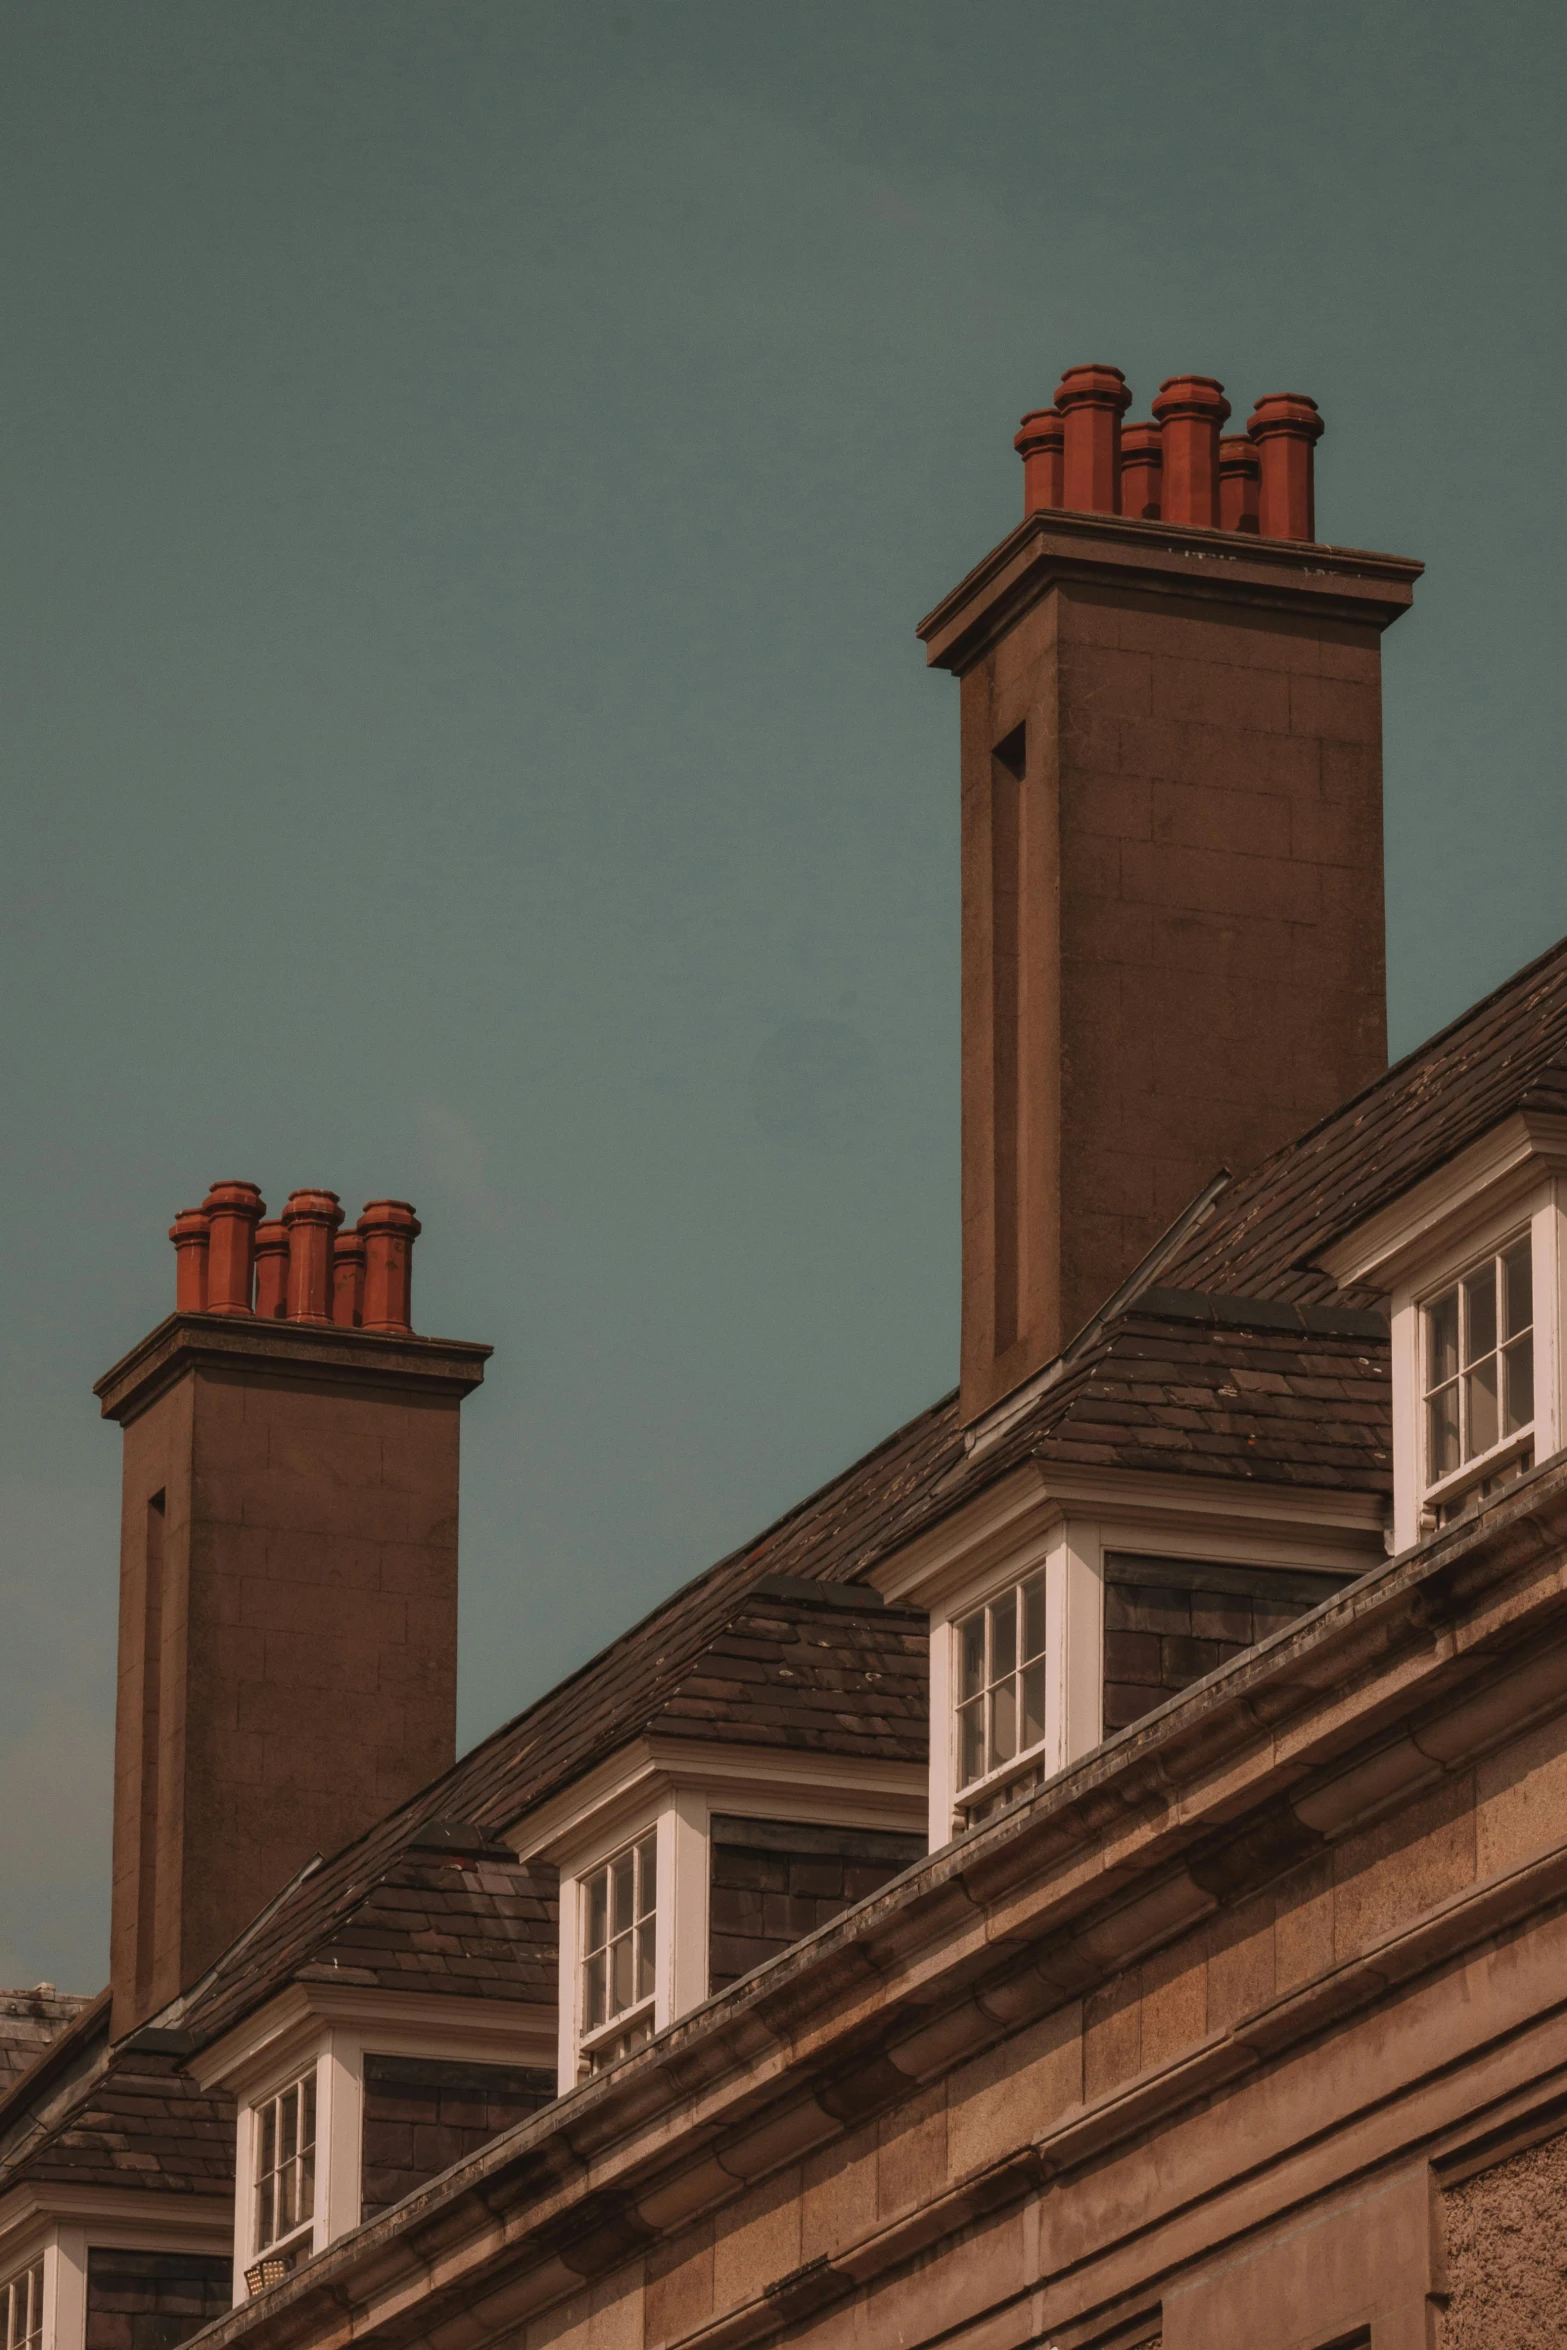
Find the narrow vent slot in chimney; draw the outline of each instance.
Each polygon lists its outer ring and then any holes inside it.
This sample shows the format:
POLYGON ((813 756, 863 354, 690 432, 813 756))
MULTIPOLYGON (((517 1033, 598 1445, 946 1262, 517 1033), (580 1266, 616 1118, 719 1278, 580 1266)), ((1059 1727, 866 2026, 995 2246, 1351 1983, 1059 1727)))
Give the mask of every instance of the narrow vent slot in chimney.
POLYGON ((142 1697, 137 1929, 135 1963, 138 2005, 149 2005, 155 1958, 156 1871, 160 1774, 165 1495, 161 1490, 150 1498, 146 1511, 143 1584, 142 1697))
POLYGON ((992 1042, 994 1073, 994 1202, 995 1348, 999 1354, 1014 1344, 1018 1334, 1020 1203, 1019 1129, 1022 986, 1020 924, 1023 782, 1026 771, 1026 727, 1020 724, 995 747, 992 757, 991 855, 994 922, 992 949, 992 1042))

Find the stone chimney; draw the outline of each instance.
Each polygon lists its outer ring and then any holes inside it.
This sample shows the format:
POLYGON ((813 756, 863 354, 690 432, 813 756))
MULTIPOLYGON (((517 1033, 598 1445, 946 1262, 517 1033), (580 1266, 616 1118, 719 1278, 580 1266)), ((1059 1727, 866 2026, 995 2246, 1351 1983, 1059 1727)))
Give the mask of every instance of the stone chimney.
POLYGON ((1050 408, 1030 411, 1015 443, 1024 462, 1025 521, 920 624, 929 660, 962 680, 963 1280, 961 1415, 970 1423, 1058 1354, 1220 1168, 1241 1173, 1371 1080, 1386 1064, 1379 637, 1410 603, 1418 562, 1314 544, 1313 454, 1323 424, 1313 402, 1293 393, 1261 399, 1244 435, 1220 436, 1231 407, 1214 378, 1167 378, 1148 422, 1122 426, 1130 396, 1116 368, 1069 369, 1050 408))
POLYGON ((420 1226, 406 1202, 375 1201, 346 1241, 336 1194, 298 1191, 273 1223, 254 1185, 224 1182, 174 1222, 177 1309, 96 1385, 104 1413, 125 1430, 111 1945, 112 2033, 117 2039, 188 1987, 314 1853, 334 1851, 452 1763, 455 1750, 459 1405, 482 1377, 488 1346, 416 1337, 409 1324, 409 1258, 420 1226))

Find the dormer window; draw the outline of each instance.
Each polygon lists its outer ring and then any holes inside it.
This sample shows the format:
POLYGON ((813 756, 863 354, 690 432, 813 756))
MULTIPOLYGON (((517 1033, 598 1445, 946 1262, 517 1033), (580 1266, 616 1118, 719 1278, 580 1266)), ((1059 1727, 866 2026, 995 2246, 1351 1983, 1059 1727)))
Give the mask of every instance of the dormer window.
POLYGON ((1535 1416, 1533 1271, 1531 1241, 1527 1233, 1506 1248, 1489 1254, 1423 1305, 1424 1333, 1426 1480, 1441 1516, 1449 1513, 1446 1506, 1492 1486, 1484 1468, 1516 1474, 1531 1464, 1529 1439, 1535 1416))
POLYGON ((956 1622, 958 1786, 960 1792, 1019 1761, 1044 1743, 1045 1733, 1045 1574, 1039 1571, 1011 1585, 956 1622))
POLYGON ((581 1881, 581 2059, 584 2072, 600 2071, 651 2037, 655 2027, 657 1900, 657 1831, 626 1847, 581 1881))
POLYGON ((1567 1121, 1553 1108, 1528 1105, 1501 1118, 1495 1126, 1322 1250, 1318 1262, 1343 1288, 1379 1291, 1390 1300, 1394 1508, 1389 1547, 1396 1553, 1487 1502, 1499 1490, 1560 1450, 1567 1428, 1561 1312, 1567 1292, 1567 1121))
POLYGON ((311 2249, 315 2204, 316 2130, 316 2068, 312 2069, 255 2109, 256 2154, 254 2247, 257 2253, 280 2265, 279 2273, 285 2273, 291 2258, 311 2249))

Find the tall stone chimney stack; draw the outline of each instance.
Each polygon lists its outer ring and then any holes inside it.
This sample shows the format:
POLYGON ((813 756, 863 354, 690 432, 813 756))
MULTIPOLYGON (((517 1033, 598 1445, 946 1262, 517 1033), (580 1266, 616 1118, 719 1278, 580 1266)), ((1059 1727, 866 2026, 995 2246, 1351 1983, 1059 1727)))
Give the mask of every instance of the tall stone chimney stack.
POLYGON ((112 2032, 117 2039, 188 1987, 313 1854, 337 1849, 453 1762, 455 1749, 459 1405, 481 1378, 489 1347, 417 1337, 409 1325, 409 1258, 419 1226, 406 1202, 373 1202, 349 1237, 334 1193, 297 1191, 272 1223, 253 1184, 224 1183, 174 1223, 177 1309, 96 1385, 104 1413, 125 1430, 111 1944, 112 2032))
POLYGON ((1261 399, 1244 435, 1220 436, 1231 407, 1214 378, 1171 377, 1153 403, 1153 422, 1122 426, 1130 397, 1116 368, 1072 368, 1048 409, 1026 415, 1015 444, 1024 461, 1025 519, 920 625, 929 660, 961 678, 963 913, 963 1290, 961 1414, 970 1423, 1057 1355, 1221 1167, 1239 1174, 1374 1078, 1386 1064, 1379 637, 1410 603, 1418 562, 1314 544, 1313 451, 1323 425, 1313 402, 1292 394, 1261 399))

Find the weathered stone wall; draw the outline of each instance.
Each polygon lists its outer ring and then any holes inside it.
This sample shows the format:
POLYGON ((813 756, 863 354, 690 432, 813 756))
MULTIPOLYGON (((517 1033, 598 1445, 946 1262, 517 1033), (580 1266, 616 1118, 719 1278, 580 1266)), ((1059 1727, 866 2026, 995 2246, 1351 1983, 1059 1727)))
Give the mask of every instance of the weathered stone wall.
MULTIPOLYGON (((1562 1840, 1567 1829, 1567 1717, 1556 1718, 1296 1866, 1158 1950, 766 2180, 527 2328, 527 2350, 568 2342, 588 2350, 674 2350, 775 2286, 781 2308, 795 2295, 813 2350, 849 2350, 866 2340, 916 2343, 983 2318, 986 2350, 1046 2338, 1063 2350, 1162 2341, 1166 2349, 1301 2350, 1355 2342, 1374 2315, 1377 2350, 1426 2350, 1437 2288, 1425 2162, 1338 2204, 1339 2151, 1319 2159, 1315 2177, 1325 2207, 1270 2233, 1267 2196, 1237 2188, 1236 2174, 1257 2161, 1288 2165, 1297 2141, 1340 2125, 1446 2051, 1456 2016, 1485 2012, 1528 1962, 1544 1985, 1567 1954, 1567 1922, 1558 1921, 1553 1947, 1524 1927, 1472 1963, 1436 1964, 1360 2022, 1386 1984, 1366 1955, 1562 1840), (856 2290, 867 2244, 910 2228, 958 2182, 1049 2140, 1054 2131, 1089 2146, 1040 2194, 856 2290), (1183 2069, 1264 2019, 1317 2000, 1336 2031, 1268 2063, 1237 2056, 1236 2081, 1167 2124, 1183 2069), (1137 2277, 1166 2256, 1192 2269, 1151 2336, 1137 2277), (1101 2155, 1091 2151, 1119 2105, 1148 2101, 1148 2131, 1101 2155), (1227 2198, 1257 2239, 1210 2269, 1210 2243, 1237 2223, 1227 2198)), ((1563 2275, 1528 2216, 1523 2183, 1498 2205, 1522 2214, 1515 2268, 1536 2295, 1563 2275)), ((1455 2295, 1455 2310, 1482 2306, 1484 2282, 1455 2295)), ((885 2090, 867 2068, 862 2101, 871 2109, 885 2090)), ((1451 2334, 1443 2350, 1465 2350, 1485 2337, 1451 2334)), ((858 2087, 851 2071, 841 2093, 851 2113, 858 2087)), ((1567 2340, 1567 2318, 1540 2342, 1567 2340)))
POLYGON ((1519 2153, 1451 2189, 1443 2198, 1449 2294, 1443 2350, 1493 2350, 1504 2341, 1508 2350, 1558 2350, 1567 2339, 1567 2133, 1519 2153))

